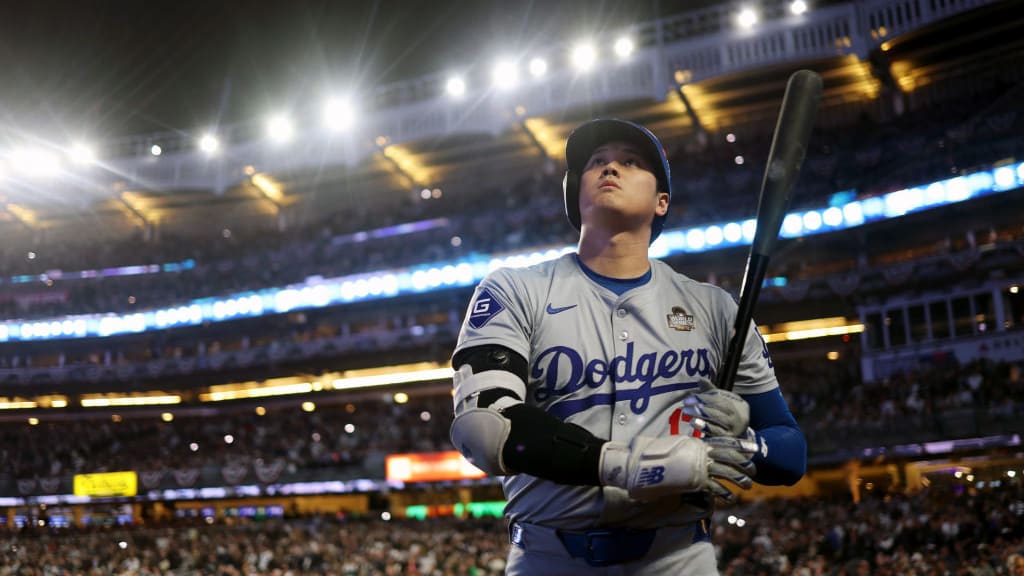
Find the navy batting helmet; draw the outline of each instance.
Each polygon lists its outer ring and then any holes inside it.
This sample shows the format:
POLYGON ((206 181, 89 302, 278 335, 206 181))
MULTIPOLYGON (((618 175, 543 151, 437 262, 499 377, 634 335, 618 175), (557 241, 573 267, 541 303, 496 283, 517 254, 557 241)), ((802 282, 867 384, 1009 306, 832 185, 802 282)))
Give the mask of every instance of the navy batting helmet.
MULTIPOLYGON (((597 119, 586 122, 575 129, 567 139, 566 148, 567 171, 563 181, 565 212, 570 222, 577 230, 581 230, 581 216, 579 206, 579 188, 581 175, 593 151, 600 146, 609 142, 620 141, 634 145, 642 155, 651 161, 658 185, 658 190, 667 193, 671 202, 670 166, 664 150, 656 136, 646 128, 635 123, 618 119, 597 119)), ((659 236, 663 228, 665 216, 657 216, 652 223, 651 243, 659 236)))

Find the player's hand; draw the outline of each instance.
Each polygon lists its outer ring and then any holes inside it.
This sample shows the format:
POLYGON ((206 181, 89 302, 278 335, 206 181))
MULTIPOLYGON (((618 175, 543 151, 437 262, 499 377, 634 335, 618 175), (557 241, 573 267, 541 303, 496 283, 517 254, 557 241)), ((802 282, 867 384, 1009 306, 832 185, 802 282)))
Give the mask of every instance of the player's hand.
POLYGON ((745 490, 751 488, 753 482, 752 478, 756 473, 756 467, 752 461, 752 457, 758 452, 758 444, 756 439, 721 437, 712 437, 704 440, 705 444, 710 447, 709 456, 711 461, 709 470, 710 482, 710 491, 715 495, 729 502, 735 501, 735 495, 718 480, 725 480, 745 490))
POLYGON ((657 438, 639 436, 628 446, 615 442, 608 442, 603 446, 600 462, 600 476, 602 484, 624 488, 634 500, 649 501, 668 495, 697 492, 709 492, 726 499, 734 499, 733 494, 718 480, 725 480, 745 489, 750 488, 755 470, 751 457, 757 449, 756 443, 736 438, 715 438, 703 440, 687 436, 673 436, 657 438))
POLYGON ((682 419, 687 422, 704 437, 742 437, 748 429, 749 423, 749 406, 745 400, 738 395, 730 391, 714 388, 706 391, 685 396, 682 419))

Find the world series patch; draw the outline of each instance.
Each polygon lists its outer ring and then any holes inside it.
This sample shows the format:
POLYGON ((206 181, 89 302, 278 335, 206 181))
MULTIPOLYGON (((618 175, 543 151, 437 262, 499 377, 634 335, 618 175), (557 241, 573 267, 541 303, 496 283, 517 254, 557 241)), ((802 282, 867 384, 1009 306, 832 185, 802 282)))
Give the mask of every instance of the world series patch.
POLYGON ((470 310, 468 324, 474 328, 480 329, 495 316, 499 313, 504 310, 504 306, 497 300, 492 295, 486 288, 479 292, 470 310))
POLYGON ((695 327, 694 316, 687 314, 683 308, 675 305, 671 310, 671 313, 667 315, 668 326, 673 329, 679 331, 692 331, 695 327))

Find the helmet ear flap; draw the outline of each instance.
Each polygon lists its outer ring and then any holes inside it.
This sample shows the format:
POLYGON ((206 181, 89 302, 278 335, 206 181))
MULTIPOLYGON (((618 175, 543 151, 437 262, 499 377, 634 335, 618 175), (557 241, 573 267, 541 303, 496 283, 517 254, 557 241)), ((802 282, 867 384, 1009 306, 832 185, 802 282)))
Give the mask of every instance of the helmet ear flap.
POLYGON ((563 186, 565 210, 566 215, 571 224, 579 231, 581 228, 581 216, 579 206, 579 194, 580 176, 572 170, 567 170, 563 179, 563 186))

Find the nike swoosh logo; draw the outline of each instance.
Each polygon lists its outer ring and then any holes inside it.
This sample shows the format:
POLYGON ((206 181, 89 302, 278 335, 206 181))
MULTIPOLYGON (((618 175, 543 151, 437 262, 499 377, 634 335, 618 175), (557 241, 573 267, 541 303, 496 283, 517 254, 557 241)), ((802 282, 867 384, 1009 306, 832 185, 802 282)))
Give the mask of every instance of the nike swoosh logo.
POLYGON ((562 312, 576 307, 576 304, 557 308, 553 307, 551 303, 547 304, 546 312, 549 314, 557 314, 562 312))

